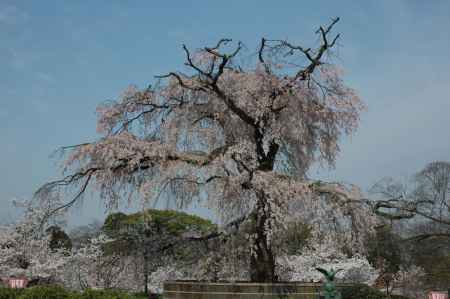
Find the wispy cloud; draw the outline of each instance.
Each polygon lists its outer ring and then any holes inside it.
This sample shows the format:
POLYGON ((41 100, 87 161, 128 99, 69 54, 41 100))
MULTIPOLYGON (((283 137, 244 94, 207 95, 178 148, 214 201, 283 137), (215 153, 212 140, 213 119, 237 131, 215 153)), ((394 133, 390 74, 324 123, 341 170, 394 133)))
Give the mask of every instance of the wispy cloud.
POLYGON ((36 72, 36 76, 38 79, 47 83, 52 83, 56 80, 55 79, 51 74, 44 72, 36 72))
POLYGON ((17 6, 13 5, 5 5, 7 6, 0 7, 0 25, 15 25, 23 23, 27 21, 29 17, 29 15, 24 11, 18 8, 17 6))
POLYGON ((21 71, 25 70, 27 63, 25 57, 25 56, 20 53, 15 49, 11 48, 9 51, 12 59, 11 59, 10 63, 12 67, 15 71, 21 71))

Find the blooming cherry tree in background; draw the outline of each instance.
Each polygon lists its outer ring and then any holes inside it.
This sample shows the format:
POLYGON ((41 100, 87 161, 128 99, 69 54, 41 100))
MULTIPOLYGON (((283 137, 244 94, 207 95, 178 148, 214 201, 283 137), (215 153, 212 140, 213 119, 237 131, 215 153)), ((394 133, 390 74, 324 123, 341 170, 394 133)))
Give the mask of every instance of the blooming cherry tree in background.
POLYGON ((165 281, 172 280, 182 279, 186 277, 178 270, 177 270, 176 266, 170 265, 167 266, 161 267, 150 275, 149 288, 149 290, 153 293, 157 293, 161 294, 163 291, 163 284, 165 281))
POLYGON ((114 240, 102 234, 91 239, 85 244, 79 248, 72 251, 70 255, 67 259, 64 275, 61 279, 64 285, 71 289, 76 289, 80 290, 88 288, 97 289, 108 289, 113 288, 127 290, 139 290, 140 285, 140 281, 136 275, 136 261, 131 258, 112 253, 108 253, 105 249, 114 240))
POLYGON ((378 272, 369 262, 364 256, 356 254, 351 257, 347 256, 342 250, 337 247, 334 239, 330 236, 320 237, 315 235, 309 246, 302 252, 297 255, 287 255, 279 257, 280 271, 280 276, 287 280, 309 282, 318 282, 323 281, 323 274, 316 270, 317 267, 328 269, 340 270, 336 276, 336 280, 344 282, 373 284, 378 276, 378 272))
MULTIPOLYGON (((44 184, 35 195, 75 192, 73 199, 55 210, 68 208, 78 201, 90 186, 98 191, 109 207, 116 207, 122 199, 141 199, 144 205, 157 204, 162 200, 171 200, 181 209, 196 201, 206 201, 209 207, 216 211, 224 228, 232 227, 247 237, 243 250, 248 253, 249 277, 252 281, 276 281, 276 256, 282 254, 277 244, 277 235, 291 222, 306 217, 317 231, 335 229, 343 233, 342 241, 356 250, 361 242, 362 232, 371 228, 373 220, 363 205, 357 190, 334 183, 317 182, 307 178, 307 172, 313 163, 318 162, 333 166, 339 150, 338 142, 341 137, 352 133, 358 126, 359 114, 365 108, 355 91, 344 84, 342 72, 339 67, 330 63, 328 58, 340 35, 331 37, 332 30, 339 19, 334 19, 330 25, 316 30, 321 42, 317 48, 307 48, 287 41, 262 38, 255 55, 245 57, 241 41, 235 44, 229 39, 220 39, 216 45, 192 51, 183 46, 186 58, 184 71, 172 72, 158 77, 156 84, 143 89, 132 86, 116 101, 101 104, 97 110, 98 116, 97 131, 103 135, 99 140, 65 148, 64 179, 44 184)), ((231 233, 227 229, 213 237, 231 233)))
POLYGON ((49 208, 54 211, 55 207, 36 205, 34 201, 16 201, 15 205, 23 209, 24 213, 17 222, 7 226, 0 227, 0 278, 5 279, 9 277, 26 277, 30 285, 42 283, 56 283, 61 284, 71 289, 98 288, 106 288, 119 287, 123 289, 137 290, 139 286, 138 281, 134 275, 135 261, 112 254, 105 254, 104 247, 113 240, 102 235, 91 239, 80 247, 72 249, 64 247, 56 248, 52 245, 51 234, 45 234, 46 228, 50 223, 54 222, 57 215, 60 219, 64 214, 61 208, 57 214, 52 214, 52 219, 48 219, 49 208))
MULTIPOLYGON (((42 235, 43 225, 42 221, 48 210, 42 206, 37 206, 31 201, 16 201, 15 205, 25 211, 17 222, 7 226, 0 227, 0 277, 27 277, 32 284, 34 280, 43 279, 49 281, 54 281, 62 274, 67 258, 67 253, 65 250, 51 249, 50 244, 50 236, 42 235)), ((53 214, 53 216, 62 216, 53 214)))

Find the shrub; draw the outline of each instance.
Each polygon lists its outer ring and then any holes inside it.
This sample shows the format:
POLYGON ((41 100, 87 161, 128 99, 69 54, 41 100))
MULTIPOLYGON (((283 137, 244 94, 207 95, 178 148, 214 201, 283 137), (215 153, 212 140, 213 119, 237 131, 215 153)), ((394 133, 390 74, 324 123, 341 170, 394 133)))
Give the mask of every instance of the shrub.
POLYGON ((130 295, 124 292, 112 290, 91 290, 89 289, 83 292, 73 292, 65 289, 59 286, 37 286, 26 289, 22 289, 0 288, 0 299, 146 299, 149 297, 144 294, 140 294, 130 295))
POLYGON ((18 289, 14 289, 2 287, 0 287, 0 299, 17 299, 22 292, 24 290, 18 289))
MULTIPOLYGON (((134 293, 133 296, 134 296, 133 299, 148 299, 150 295, 143 293, 145 292, 137 292, 139 293, 134 293)), ((162 298, 162 296, 158 295, 152 295, 157 297, 154 298, 159 298, 158 299, 162 298)), ((151 297, 149 298, 153 298, 154 297, 151 297)))
POLYGON ((111 290, 85 290, 79 298, 80 299, 135 299, 136 297, 127 294, 122 292, 111 290))
POLYGON ((38 286, 24 289, 21 293, 16 299, 72 299, 72 293, 59 286, 38 286))
POLYGON ((378 290, 370 287, 364 284, 356 284, 351 286, 345 287, 341 289, 342 297, 344 299, 384 299, 386 298, 385 294, 378 290))

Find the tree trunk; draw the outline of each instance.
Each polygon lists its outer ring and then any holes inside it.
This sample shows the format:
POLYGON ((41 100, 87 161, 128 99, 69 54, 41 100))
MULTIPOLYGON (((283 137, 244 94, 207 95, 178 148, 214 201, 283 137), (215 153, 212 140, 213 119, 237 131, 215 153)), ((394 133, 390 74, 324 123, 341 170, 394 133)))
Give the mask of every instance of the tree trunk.
MULTIPOLYGON (((258 200, 256 208, 256 213, 253 219, 254 223, 254 233, 256 237, 254 241, 254 250, 250 257, 250 278, 252 282, 274 282, 278 280, 275 273, 275 256, 269 243, 265 224, 270 215, 271 211, 267 204, 267 200, 263 191, 257 191, 258 200)), ((256 150, 259 165, 258 170, 263 171, 273 171, 275 160, 279 147, 279 146, 275 141, 270 142, 269 149, 267 153, 264 151, 263 142, 264 133, 259 130, 255 130, 256 150)))
POLYGON ((254 232, 256 236, 254 247, 255 245, 254 251, 250 258, 250 278, 252 282, 274 282, 278 280, 275 274, 275 257, 271 247, 268 243, 267 233, 264 225, 271 210, 265 210, 266 202, 263 194, 260 194, 260 200, 258 201, 257 208, 258 211, 253 219, 255 224, 255 230, 254 232))
POLYGON ((250 258, 250 278, 252 282, 274 282, 278 280, 275 274, 275 258, 271 248, 268 247, 264 237, 260 236, 261 237, 257 237, 256 244, 257 248, 255 254, 252 254, 250 258))
POLYGON ((144 275, 144 293, 147 294, 148 294, 148 278, 149 276, 148 271, 149 273, 148 264, 149 260, 148 255, 148 251, 147 246, 143 246, 145 247, 144 252, 144 263, 143 267, 144 275))

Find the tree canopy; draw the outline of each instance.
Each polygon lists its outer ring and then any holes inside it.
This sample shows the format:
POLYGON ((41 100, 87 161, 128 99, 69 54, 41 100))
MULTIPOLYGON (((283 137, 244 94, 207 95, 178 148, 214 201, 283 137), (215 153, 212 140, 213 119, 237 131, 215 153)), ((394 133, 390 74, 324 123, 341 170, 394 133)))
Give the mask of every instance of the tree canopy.
POLYGON ((67 234, 61 227, 55 225, 47 228, 46 231, 50 236, 50 241, 49 245, 52 250, 63 249, 70 251, 72 248, 72 242, 70 238, 67 234))
POLYGON ((180 211, 151 209, 147 209, 144 211, 128 215, 120 212, 109 214, 106 218, 102 229, 106 232, 114 233, 124 229, 125 231, 129 227, 134 227, 147 225, 148 227, 157 226, 163 227, 167 232, 176 236, 180 236, 184 233, 192 232, 196 232, 200 234, 205 234, 210 233, 216 230, 217 226, 208 220, 195 215, 190 215, 180 211))

